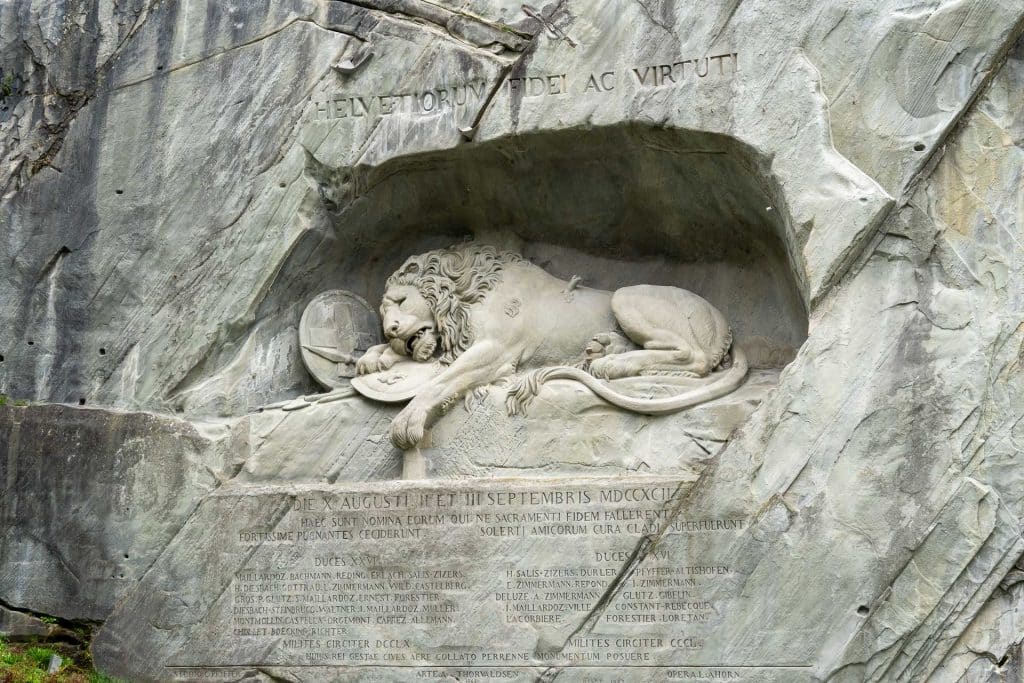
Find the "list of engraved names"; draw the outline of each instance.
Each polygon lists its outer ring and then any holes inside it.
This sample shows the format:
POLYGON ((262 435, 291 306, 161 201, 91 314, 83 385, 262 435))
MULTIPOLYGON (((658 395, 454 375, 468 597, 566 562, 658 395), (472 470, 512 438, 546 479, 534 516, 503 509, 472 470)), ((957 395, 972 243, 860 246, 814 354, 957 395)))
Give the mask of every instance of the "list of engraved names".
POLYGON ((726 539, 744 531, 746 519, 690 519, 673 512, 679 491, 677 484, 657 482, 639 484, 518 488, 512 485, 458 491, 422 490, 389 493, 329 492, 297 493, 286 516, 271 527, 240 530, 236 543, 255 549, 249 564, 235 575, 231 587, 231 629, 234 637, 272 646, 271 663, 295 665, 388 665, 532 666, 548 664, 647 665, 660 662, 673 663, 700 656, 717 615, 729 605, 728 583, 737 577, 729 562, 714 553, 717 538, 726 539), (458 643, 438 642, 438 628, 460 633, 458 643), (551 647, 536 647, 535 631, 549 630, 551 647), (593 623, 586 638, 569 636, 587 619, 593 623))

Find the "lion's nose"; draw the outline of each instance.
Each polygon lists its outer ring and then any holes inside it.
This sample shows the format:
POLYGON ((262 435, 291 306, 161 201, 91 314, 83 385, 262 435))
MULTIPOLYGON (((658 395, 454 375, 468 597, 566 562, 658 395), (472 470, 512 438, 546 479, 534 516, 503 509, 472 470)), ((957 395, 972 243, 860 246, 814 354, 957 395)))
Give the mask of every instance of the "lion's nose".
POLYGON ((392 336, 392 337, 396 335, 399 329, 399 324, 397 321, 392 323, 386 328, 385 332, 388 336, 392 336))

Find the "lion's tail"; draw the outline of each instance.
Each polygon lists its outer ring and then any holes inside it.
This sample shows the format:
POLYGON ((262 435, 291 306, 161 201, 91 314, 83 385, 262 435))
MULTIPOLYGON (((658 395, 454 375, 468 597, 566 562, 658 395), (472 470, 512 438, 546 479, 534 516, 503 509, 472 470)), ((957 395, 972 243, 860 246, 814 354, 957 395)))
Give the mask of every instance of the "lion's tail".
POLYGON ((581 383, 598 396, 614 406, 642 414, 659 415, 681 411, 726 395, 738 388, 748 371, 747 359, 742 350, 735 343, 732 348, 732 365, 709 384, 672 396, 648 399, 629 396, 617 392, 609 385, 580 369, 566 366, 540 369, 527 374, 511 385, 506 398, 506 408, 509 415, 525 414, 526 407, 538 393, 545 382, 555 379, 569 379, 581 383))

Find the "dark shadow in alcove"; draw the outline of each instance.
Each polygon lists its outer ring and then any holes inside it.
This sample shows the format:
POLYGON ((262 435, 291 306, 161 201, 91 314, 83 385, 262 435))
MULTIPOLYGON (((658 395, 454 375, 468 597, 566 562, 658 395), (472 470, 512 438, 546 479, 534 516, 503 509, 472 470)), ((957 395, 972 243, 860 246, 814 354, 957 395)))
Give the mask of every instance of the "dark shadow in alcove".
MULTIPOLYGON (((807 313, 784 243, 786 211, 770 173, 770 162, 733 138, 705 133, 630 125, 532 134, 395 159, 377 167, 354 170, 352 188, 333 188, 336 196, 354 196, 326 221, 324 230, 309 233, 291 254, 264 306, 272 306, 334 288, 350 289, 377 304, 386 278, 407 256, 472 237, 516 249, 563 279, 579 274, 584 285, 608 289, 640 283, 677 285, 696 292, 720 308, 733 325, 738 338, 751 348, 753 366, 783 366, 807 336, 807 313)), ((316 183, 338 182, 313 169, 316 183)))

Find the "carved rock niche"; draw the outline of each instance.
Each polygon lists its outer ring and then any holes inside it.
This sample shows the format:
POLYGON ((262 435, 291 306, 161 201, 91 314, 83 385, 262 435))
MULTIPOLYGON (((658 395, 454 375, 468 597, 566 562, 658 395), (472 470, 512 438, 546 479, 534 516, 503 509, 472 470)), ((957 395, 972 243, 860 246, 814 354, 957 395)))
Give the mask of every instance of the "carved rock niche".
MULTIPOLYGON (((750 371, 742 387, 728 396, 674 415, 656 417, 626 412, 606 404, 578 384, 557 380, 546 386, 525 416, 507 417, 503 402, 508 389, 493 384, 450 409, 433 427, 426 452, 428 476, 457 477, 502 473, 538 475, 635 471, 681 474, 697 472, 759 404, 807 336, 807 302, 786 245, 787 211, 766 159, 746 144, 720 134, 631 126, 540 133, 396 158, 372 168, 331 168, 309 153, 305 170, 321 195, 310 221, 316 227, 293 253, 278 280, 309 299, 325 289, 346 289, 377 307, 387 279, 408 256, 470 240, 513 251, 562 280, 578 279, 581 286, 610 290, 634 284, 675 285, 699 294, 724 313, 748 358, 750 371)), ((288 421, 322 421, 340 408, 336 402, 289 414, 288 421)), ((381 452, 391 449, 384 424, 401 406, 374 405, 384 416, 374 436, 381 452)))

